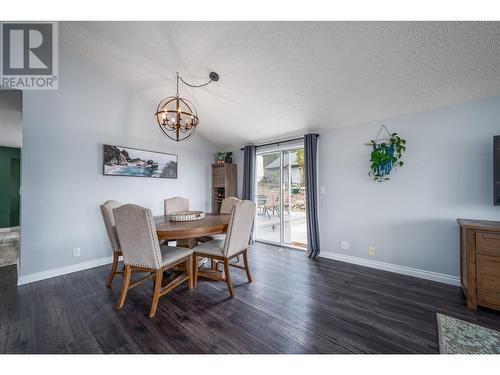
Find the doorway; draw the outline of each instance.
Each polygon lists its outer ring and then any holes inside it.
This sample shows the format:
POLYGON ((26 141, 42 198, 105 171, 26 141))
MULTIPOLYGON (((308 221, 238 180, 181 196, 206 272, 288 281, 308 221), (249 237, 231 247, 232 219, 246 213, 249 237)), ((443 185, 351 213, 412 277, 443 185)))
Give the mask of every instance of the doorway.
POLYGON ((257 152, 255 170, 257 214, 255 236, 258 241, 296 248, 305 250, 307 246, 305 191, 304 168, 304 149, 302 145, 287 147, 257 152))
POLYGON ((11 272, 17 272, 16 267, 19 260, 20 238, 20 210, 21 196, 20 198, 21 184, 20 162, 21 158, 21 124, 22 92, 15 90, 0 90, 0 270, 9 270, 5 272, 0 272, 0 277, 6 275, 11 272))

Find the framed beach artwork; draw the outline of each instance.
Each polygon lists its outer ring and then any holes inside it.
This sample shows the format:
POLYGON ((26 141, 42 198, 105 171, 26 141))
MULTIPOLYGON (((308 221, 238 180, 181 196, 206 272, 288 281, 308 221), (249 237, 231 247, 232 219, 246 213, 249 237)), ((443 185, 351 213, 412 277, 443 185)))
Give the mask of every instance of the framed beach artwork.
POLYGON ((148 151, 120 146, 104 145, 103 170, 103 175, 116 176, 149 177, 158 178, 177 178, 178 166, 178 156, 174 154, 163 153, 159 152, 148 151))

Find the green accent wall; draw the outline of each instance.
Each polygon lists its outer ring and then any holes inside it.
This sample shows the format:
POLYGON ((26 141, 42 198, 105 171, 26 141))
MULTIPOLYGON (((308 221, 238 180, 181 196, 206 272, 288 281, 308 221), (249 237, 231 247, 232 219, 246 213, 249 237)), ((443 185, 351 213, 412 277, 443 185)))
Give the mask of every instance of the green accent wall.
POLYGON ((0 147, 0 228, 14 227, 19 225, 20 197, 19 191, 20 185, 20 148, 0 147))

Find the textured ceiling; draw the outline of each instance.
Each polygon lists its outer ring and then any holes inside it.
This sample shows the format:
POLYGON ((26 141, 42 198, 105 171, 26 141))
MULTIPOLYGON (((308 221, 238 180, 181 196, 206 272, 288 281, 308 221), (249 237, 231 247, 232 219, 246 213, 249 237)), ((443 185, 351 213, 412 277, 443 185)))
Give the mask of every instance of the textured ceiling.
POLYGON ((175 72, 179 71, 185 79, 193 83, 204 82, 212 69, 220 74, 220 81, 202 89, 181 88, 181 93, 196 105, 201 121, 198 131, 220 147, 235 147, 248 143, 301 134, 305 131, 339 127, 448 105, 500 94, 500 22, 66 22, 60 24, 59 37, 64 46, 86 56, 115 76, 131 85, 155 103, 164 97, 175 93, 175 72))

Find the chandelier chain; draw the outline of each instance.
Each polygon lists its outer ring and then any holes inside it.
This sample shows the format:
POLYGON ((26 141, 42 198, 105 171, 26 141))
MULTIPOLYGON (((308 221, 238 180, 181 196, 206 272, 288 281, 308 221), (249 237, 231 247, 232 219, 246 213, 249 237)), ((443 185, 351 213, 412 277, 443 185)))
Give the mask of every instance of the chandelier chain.
MULTIPOLYGON (((187 86, 194 88, 198 88, 206 86, 210 84, 210 83, 214 81, 211 78, 208 82, 198 85, 194 85, 187 82, 177 73, 177 78, 187 86)), ((177 81, 177 85, 178 87, 178 83, 177 81)))

